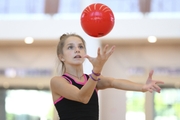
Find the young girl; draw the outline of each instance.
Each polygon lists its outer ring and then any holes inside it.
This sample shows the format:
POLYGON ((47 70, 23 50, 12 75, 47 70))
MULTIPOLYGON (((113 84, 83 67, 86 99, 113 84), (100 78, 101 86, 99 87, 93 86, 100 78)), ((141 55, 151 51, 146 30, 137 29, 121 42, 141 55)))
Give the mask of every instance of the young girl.
POLYGON ((104 65, 113 52, 116 46, 109 47, 107 44, 101 51, 99 47, 98 49, 96 58, 93 58, 87 55, 86 54, 86 49, 85 42, 82 37, 76 34, 63 34, 60 38, 57 48, 57 55, 62 64, 62 68, 63 74, 62 76, 56 76, 51 79, 50 84, 53 99, 56 109, 61 120, 99 120, 99 108, 97 91, 103 89, 109 88, 113 88, 125 90, 138 91, 147 92, 145 91, 154 92, 152 91, 160 92, 161 88, 156 84, 164 82, 152 80, 153 71, 150 72, 146 84, 141 84, 132 82, 128 80, 121 79, 117 79, 110 77, 106 77, 100 74, 104 65), (86 57, 89 60, 93 67, 91 74, 85 74, 83 71, 83 63, 86 57))

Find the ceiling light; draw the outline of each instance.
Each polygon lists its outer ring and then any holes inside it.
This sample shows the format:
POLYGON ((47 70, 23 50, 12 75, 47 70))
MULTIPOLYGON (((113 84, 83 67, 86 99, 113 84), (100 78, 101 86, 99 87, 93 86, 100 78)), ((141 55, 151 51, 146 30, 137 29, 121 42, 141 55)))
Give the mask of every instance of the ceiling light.
POLYGON ((153 43, 155 43, 157 40, 158 39, 154 36, 149 36, 148 38, 148 42, 153 43))
POLYGON ((34 41, 35 40, 31 37, 26 37, 24 41, 26 44, 32 44, 34 41))

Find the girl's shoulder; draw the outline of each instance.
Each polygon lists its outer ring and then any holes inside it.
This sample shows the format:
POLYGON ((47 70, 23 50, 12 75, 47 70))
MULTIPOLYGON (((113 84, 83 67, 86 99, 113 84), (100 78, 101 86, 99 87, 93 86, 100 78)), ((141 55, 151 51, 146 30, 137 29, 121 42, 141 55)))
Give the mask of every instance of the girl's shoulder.
POLYGON ((52 84, 65 83, 70 83, 62 76, 55 76, 51 78, 50 83, 52 84))

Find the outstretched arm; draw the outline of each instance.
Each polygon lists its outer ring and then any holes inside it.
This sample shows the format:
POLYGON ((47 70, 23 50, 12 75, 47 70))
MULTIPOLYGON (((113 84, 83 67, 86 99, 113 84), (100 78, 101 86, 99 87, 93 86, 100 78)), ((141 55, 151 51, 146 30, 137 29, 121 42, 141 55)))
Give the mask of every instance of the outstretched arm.
POLYGON ((152 80, 153 71, 150 71, 148 78, 146 82, 146 84, 136 83, 129 80, 121 79, 117 79, 109 77, 105 77, 101 76, 101 81, 98 82, 97 87, 98 89, 113 88, 124 90, 131 91, 139 91, 144 92, 148 91, 151 92, 155 91, 159 93, 160 93, 161 88, 157 85, 159 84, 163 84, 163 82, 162 81, 158 81, 152 80))

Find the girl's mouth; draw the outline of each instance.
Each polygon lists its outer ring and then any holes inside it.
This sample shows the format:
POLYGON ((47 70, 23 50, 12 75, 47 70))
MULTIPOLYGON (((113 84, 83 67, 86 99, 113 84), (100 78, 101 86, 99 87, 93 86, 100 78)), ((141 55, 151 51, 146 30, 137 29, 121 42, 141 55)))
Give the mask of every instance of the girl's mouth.
POLYGON ((77 55, 73 58, 83 58, 79 55, 77 55))

